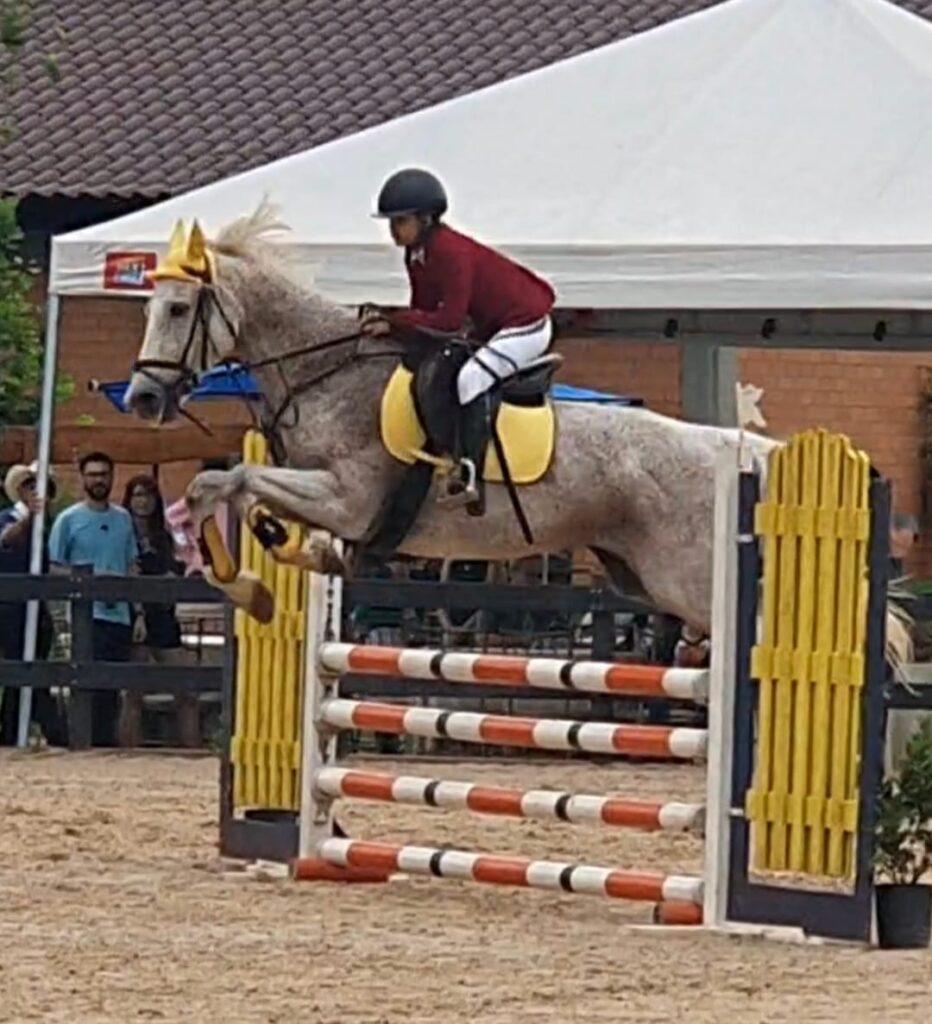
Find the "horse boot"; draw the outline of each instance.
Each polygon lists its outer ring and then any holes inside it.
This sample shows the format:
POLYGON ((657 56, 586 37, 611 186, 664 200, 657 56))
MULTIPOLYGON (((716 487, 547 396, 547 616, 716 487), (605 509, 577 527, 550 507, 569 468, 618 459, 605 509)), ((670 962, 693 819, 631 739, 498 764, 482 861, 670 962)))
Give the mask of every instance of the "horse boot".
POLYGON ((485 455, 489 437, 489 397, 484 393, 459 410, 456 451, 458 462, 455 475, 450 478, 445 496, 440 499, 441 504, 449 508, 465 507, 470 516, 483 516, 485 509, 485 492, 483 474, 485 455))
POLYGON ((320 536, 312 533, 306 545, 303 529, 297 536, 291 536, 284 523, 258 506, 254 506, 247 515, 247 522, 252 532, 264 550, 270 552, 275 560, 280 563, 315 572, 331 575, 345 576, 349 575, 347 564, 329 542, 321 542, 320 536))

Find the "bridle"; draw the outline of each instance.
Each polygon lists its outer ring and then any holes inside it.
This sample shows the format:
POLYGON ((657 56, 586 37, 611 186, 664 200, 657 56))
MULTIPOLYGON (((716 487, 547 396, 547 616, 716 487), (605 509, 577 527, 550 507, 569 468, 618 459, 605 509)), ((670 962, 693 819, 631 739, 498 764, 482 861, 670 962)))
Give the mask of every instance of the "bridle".
POLYGON ((262 412, 258 414, 244 389, 240 396, 250 413, 254 426, 266 437, 274 463, 280 466, 286 459, 280 430, 296 428, 300 419, 297 398, 353 364, 372 359, 401 358, 405 353, 397 348, 363 353, 359 344, 370 336, 360 330, 316 344, 303 346, 260 360, 249 362, 222 356, 210 333, 211 311, 216 310, 229 334, 235 348, 240 335, 212 287, 206 283, 200 286, 186 341, 178 359, 139 359, 133 364, 132 371, 140 374, 156 385, 164 396, 160 414, 163 418, 170 403, 186 418, 207 434, 211 434, 209 427, 183 407, 182 399, 194 390, 208 371, 221 367, 228 367, 234 377, 244 376, 254 370, 274 365, 285 395, 277 407, 270 406, 265 395, 261 395, 262 412), (346 345, 354 346, 346 355, 306 379, 293 383, 288 379, 284 364, 299 357, 334 351, 346 345), (177 375, 169 384, 155 374, 156 370, 169 371, 177 375), (286 424, 285 417, 290 411, 291 419, 286 424))
POLYGON ((236 328, 209 285, 203 284, 198 290, 194 313, 191 320, 187 338, 181 354, 177 360, 161 359, 139 359, 134 362, 131 372, 141 374, 155 384, 180 407, 180 399, 196 387, 201 376, 223 360, 219 350, 210 335, 209 322, 211 309, 216 309, 235 344, 237 336, 236 328), (170 385, 154 374, 154 370, 168 370, 178 375, 170 385), (211 355, 216 357, 212 362, 211 355))

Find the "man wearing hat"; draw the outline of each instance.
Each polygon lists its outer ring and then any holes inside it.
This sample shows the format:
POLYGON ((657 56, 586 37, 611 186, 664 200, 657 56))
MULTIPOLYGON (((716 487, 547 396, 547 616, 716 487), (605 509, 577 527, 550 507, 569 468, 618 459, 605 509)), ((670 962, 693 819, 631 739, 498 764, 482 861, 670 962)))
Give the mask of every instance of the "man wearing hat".
MULTIPOLYGON (((4 478, 4 490, 12 506, 0 512, 0 574, 25 574, 29 573, 33 519, 43 510, 37 495, 37 464, 13 465, 4 478)), ((24 602, 0 604, 0 656, 19 661, 23 656, 26 606, 24 602)), ((33 715, 50 743, 64 742, 57 703, 48 689, 35 689, 33 693, 33 715)), ((19 689, 4 690, 0 710, 0 744, 16 744, 19 710, 19 689)), ((36 660, 43 660, 48 656, 53 637, 53 624, 45 604, 41 604, 36 652, 36 660)), ((54 479, 49 478, 49 497, 53 499, 55 491, 54 479)), ((43 557, 43 572, 48 570, 47 557, 43 557)))

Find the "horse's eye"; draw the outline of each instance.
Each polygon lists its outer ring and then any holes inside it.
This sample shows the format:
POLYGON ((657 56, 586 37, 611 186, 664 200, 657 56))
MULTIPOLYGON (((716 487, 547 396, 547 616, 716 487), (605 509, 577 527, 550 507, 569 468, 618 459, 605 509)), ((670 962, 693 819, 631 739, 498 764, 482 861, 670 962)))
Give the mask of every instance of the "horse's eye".
POLYGON ((186 315, 189 307, 183 303, 171 303, 169 309, 170 317, 180 317, 186 315))

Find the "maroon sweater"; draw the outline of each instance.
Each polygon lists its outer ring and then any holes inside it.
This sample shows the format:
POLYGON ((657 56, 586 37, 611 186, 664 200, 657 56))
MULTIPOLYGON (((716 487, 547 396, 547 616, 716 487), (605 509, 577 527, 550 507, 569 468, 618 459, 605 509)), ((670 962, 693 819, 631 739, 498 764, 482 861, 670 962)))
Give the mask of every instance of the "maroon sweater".
POLYGON ((544 318, 553 308, 555 294, 551 286, 525 268, 490 248, 444 225, 439 225, 430 231, 423 246, 405 250, 405 261, 411 285, 411 309, 392 314, 393 322, 451 332, 462 331, 468 318, 472 321, 475 337, 485 342, 504 328, 528 326, 544 318))

